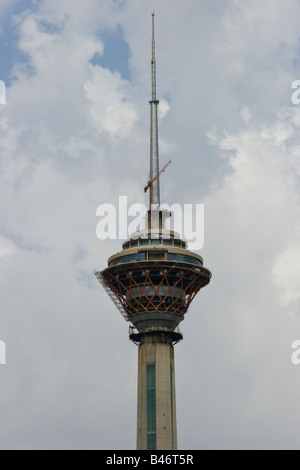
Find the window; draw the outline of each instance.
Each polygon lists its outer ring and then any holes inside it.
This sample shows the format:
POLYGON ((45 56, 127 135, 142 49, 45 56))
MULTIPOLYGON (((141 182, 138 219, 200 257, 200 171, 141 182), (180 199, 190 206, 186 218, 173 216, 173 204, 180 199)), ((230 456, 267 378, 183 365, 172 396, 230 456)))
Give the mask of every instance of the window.
POLYGON ((150 241, 148 239, 144 240, 146 239, 141 239, 140 241, 140 245, 149 245, 150 241))
POLYGON ((134 253, 134 254, 122 256, 122 257, 117 258, 110 262, 109 266, 114 266, 118 264, 126 263, 134 261, 140 261, 145 260, 145 253, 134 253))
POLYGON ((156 450, 156 406, 155 373, 155 364, 147 364, 147 450, 156 450))
POLYGON ((148 260, 164 260, 165 258, 165 252, 163 251, 158 251, 154 250, 156 251, 149 251, 148 254, 148 260))
POLYGON ((200 266, 202 266, 202 262, 197 258, 193 258, 195 257, 180 254, 172 253, 168 253, 168 260, 173 260, 188 263, 200 266))

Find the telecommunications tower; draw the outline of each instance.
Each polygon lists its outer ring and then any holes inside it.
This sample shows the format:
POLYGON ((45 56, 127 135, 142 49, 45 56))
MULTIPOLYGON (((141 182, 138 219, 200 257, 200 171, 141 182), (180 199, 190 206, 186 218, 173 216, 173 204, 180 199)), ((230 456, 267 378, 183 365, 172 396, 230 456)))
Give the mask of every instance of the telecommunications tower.
POLYGON ((95 275, 122 314, 126 321, 130 322, 129 337, 138 347, 137 446, 137 450, 177 450, 177 437, 175 383, 174 347, 183 337, 178 327, 197 293, 210 282, 211 272, 203 266, 203 258, 197 254, 187 250, 186 244, 177 233, 166 229, 166 219, 171 216, 170 212, 160 209, 160 193, 159 178, 170 162, 160 172, 159 167, 158 136, 158 120, 157 113, 159 102, 156 96, 156 70, 154 20, 154 11, 152 17, 152 98, 150 102, 151 116, 150 177, 145 192, 149 189, 150 201, 146 224, 146 229, 132 234, 129 240, 123 244, 123 250, 108 258, 108 267, 102 271, 94 271, 95 275))

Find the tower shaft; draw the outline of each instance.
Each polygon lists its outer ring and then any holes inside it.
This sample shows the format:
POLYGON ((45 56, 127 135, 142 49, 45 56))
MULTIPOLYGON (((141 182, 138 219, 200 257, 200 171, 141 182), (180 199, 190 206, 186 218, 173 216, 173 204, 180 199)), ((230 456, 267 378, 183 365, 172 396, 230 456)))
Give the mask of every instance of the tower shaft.
POLYGON ((172 344, 172 339, 166 334, 155 333, 143 336, 139 346, 138 359, 138 395, 137 418, 137 450, 177 450, 176 402, 175 391, 175 377, 174 348, 172 344))

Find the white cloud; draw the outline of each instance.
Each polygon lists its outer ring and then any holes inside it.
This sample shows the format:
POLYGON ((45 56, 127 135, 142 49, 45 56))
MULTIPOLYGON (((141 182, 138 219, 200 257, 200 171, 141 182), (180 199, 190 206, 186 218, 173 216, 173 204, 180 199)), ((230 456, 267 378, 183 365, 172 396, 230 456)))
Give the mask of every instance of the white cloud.
POLYGON ((244 106, 241 111, 241 116, 247 125, 250 122, 251 118, 251 113, 248 107, 246 106, 244 106))
POLYGON ((0 258, 10 255, 16 252, 17 250, 17 248, 13 242, 5 237, 1 236, 0 239, 0 258))
POLYGON ((281 252, 279 254, 273 268, 273 277, 278 289, 282 306, 286 306, 300 299, 300 269, 298 261, 300 258, 300 248, 299 227, 291 226, 291 234, 298 234, 296 241, 293 243, 290 242, 288 246, 281 252))
MULTIPOLYGON (((253 254, 263 251, 260 263, 273 261, 287 240, 293 239, 297 228, 295 222, 299 217, 299 203, 300 193, 297 183, 297 173, 299 169, 299 159, 295 147, 291 142, 291 132, 298 132, 295 124, 298 114, 298 109, 288 114, 284 114, 284 120, 280 114, 272 124, 258 127, 248 127, 248 131, 242 131, 237 134, 227 134, 225 138, 219 138, 219 145, 229 159, 231 170, 224 178, 219 189, 208 198, 208 204, 212 204, 214 212, 209 216, 216 220, 222 220, 229 229, 227 243, 234 246, 235 253, 240 250, 237 260, 239 270, 242 256, 245 260, 245 268, 248 269, 250 263, 258 261, 256 257, 249 256, 249 249, 253 254)), ((215 145, 217 137, 213 135, 215 145)))
MULTIPOLYGON (((229 160, 231 169, 211 195, 205 198, 205 262, 213 273, 213 278, 199 305, 203 313, 194 327, 198 331, 202 328, 209 329, 209 337, 218 338, 218 346, 211 347, 211 351, 215 351, 216 359, 210 356, 210 367, 204 364, 202 374, 210 384, 205 390, 206 394, 213 386, 211 367, 215 364, 218 381, 225 395, 222 405, 231 406, 226 419, 234 420, 236 432, 225 441, 221 439, 212 446, 228 448, 235 442, 234 447, 267 448, 297 448, 297 437, 292 431, 293 414, 297 406, 297 396, 291 389, 299 386, 299 377, 290 365, 290 346, 300 326, 297 311, 299 292, 299 271, 297 263, 300 247, 298 222, 300 215, 299 202, 300 194, 296 170, 299 166, 299 141, 296 152, 290 129, 297 135, 300 127, 294 127, 300 112, 296 110, 292 112, 280 112, 272 124, 261 126, 248 126, 246 130, 232 134, 228 133, 224 139, 213 133, 214 143, 219 143, 223 153, 229 160), (263 428, 265 437, 249 435, 255 428, 255 423, 263 428), (230 379, 220 372, 223 367, 231 369, 226 372, 230 378, 233 373, 235 386, 230 386, 230 379), (280 440, 280 424, 284 427, 287 436, 284 442, 280 440), (290 311, 281 308, 291 302, 290 311), (241 407, 237 411, 234 403, 241 403, 241 407), (281 407, 285 412, 274 412, 281 407), (235 421, 236 412, 240 418, 235 421), (244 380, 248 385, 243 389, 244 380), (213 320, 209 315, 217 315, 213 320), (242 409, 248 410, 245 416, 242 409), (291 309, 296 315, 291 316, 291 309)), ((216 392, 214 400, 205 400, 202 411, 206 423, 217 418, 224 434, 227 426, 222 409, 217 416, 213 405, 219 398, 216 392), (203 410, 210 405, 209 414, 203 410)), ((209 445, 213 439, 213 430, 209 439, 203 438, 209 445)), ((205 340, 204 350, 210 347, 209 342, 205 340)), ((200 413, 195 419, 200 419, 200 413)))
POLYGON ((159 118, 162 119, 167 115, 170 110, 170 107, 169 103, 165 100, 160 100, 160 103, 158 108, 159 118))
POLYGON ((134 105, 125 99, 126 94, 127 82, 122 80, 118 73, 112 73, 108 70, 100 67, 93 67, 91 79, 85 83, 84 87, 86 96, 90 102, 89 111, 92 122, 97 132, 105 131, 114 137, 123 138, 128 136, 132 133, 134 125, 137 119, 137 114, 134 105))
POLYGON ((128 203, 143 202, 143 188, 147 179, 149 147, 149 111, 147 103, 150 91, 151 9, 157 9, 158 97, 169 97, 160 104, 161 165, 167 152, 173 163, 161 183, 166 202, 205 202, 205 245, 202 252, 206 265, 214 274, 210 285, 196 298, 184 323, 185 339, 177 348, 177 400, 180 446, 184 448, 297 447, 299 372, 291 365, 289 348, 299 328, 299 315, 289 316, 283 307, 299 304, 299 280, 299 150, 300 108, 291 105, 291 83, 295 78, 299 35, 299 4, 291 0, 288 9, 278 0, 243 3, 235 1, 208 2, 153 1, 146 9, 143 1, 45 0, 38 3, 36 13, 30 10, 14 15, 21 50, 27 54, 31 75, 16 63, 6 105, 0 108, 0 213, 1 337, 7 344, 8 363, 4 371, 5 386, 0 389, 1 448, 133 448, 135 440, 136 374, 137 350, 128 343, 127 326, 91 273, 105 266, 108 256, 121 248, 119 241, 100 242, 96 237, 96 209, 101 202, 117 203, 119 195, 128 194, 128 203), (112 31, 120 22, 131 49, 132 82, 124 81, 119 74, 89 63, 96 52, 102 55, 104 31, 112 31))

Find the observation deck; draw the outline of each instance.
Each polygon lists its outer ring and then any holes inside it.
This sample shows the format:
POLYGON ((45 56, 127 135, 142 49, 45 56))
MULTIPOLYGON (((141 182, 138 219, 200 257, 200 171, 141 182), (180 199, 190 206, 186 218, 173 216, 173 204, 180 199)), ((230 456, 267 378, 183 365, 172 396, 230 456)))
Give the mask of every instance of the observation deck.
POLYGON ((189 306, 199 291, 210 282, 211 274, 209 270, 204 267, 202 257, 186 249, 186 242, 180 239, 177 233, 163 229, 153 229, 134 233, 129 240, 123 244, 123 250, 109 258, 107 268, 101 272, 95 271, 96 276, 112 299, 126 320, 131 322, 140 334, 155 332, 174 332, 183 318, 189 306))

